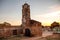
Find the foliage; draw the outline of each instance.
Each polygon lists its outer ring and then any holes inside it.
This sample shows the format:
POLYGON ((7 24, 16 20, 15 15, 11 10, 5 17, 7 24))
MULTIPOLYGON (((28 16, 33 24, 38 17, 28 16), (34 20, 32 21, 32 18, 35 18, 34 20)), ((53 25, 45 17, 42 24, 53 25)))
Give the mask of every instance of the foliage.
POLYGON ((47 40, 60 40, 60 38, 47 38, 47 40))
POLYGON ((0 37, 0 40, 8 40, 6 38, 2 37, 0 37))
POLYGON ((60 28, 58 27, 56 27, 53 29, 54 33, 60 33, 60 28))

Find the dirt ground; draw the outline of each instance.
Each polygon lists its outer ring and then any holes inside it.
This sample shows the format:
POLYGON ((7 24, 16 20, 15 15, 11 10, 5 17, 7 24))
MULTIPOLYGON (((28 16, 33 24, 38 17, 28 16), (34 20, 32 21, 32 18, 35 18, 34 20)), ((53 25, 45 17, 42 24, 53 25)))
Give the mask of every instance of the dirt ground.
MULTIPOLYGON (((49 32, 45 31, 41 37, 31 37, 19 36, 15 36, 4 39, 2 40, 60 40, 60 34, 54 34, 51 32, 49 32)), ((0 40, 1 40, 1 39, 0 38, 0 40)))
POLYGON ((53 34, 55 35, 51 35, 46 37, 15 37, 9 38, 6 40, 60 40, 60 34, 53 34))

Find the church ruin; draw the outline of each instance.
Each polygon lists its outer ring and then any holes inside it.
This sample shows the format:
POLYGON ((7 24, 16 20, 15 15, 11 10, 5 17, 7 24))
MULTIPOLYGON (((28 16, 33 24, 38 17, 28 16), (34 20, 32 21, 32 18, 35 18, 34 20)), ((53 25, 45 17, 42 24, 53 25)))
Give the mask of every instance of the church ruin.
POLYGON ((40 22, 33 20, 30 18, 30 4, 29 6, 26 2, 23 6, 22 4, 22 22, 23 34, 26 36, 42 36, 42 26, 40 22))
POLYGON ((6 38, 12 36, 16 36, 22 34, 24 34, 26 36, 42 36, 42 26, 40 22, 33 20, 31 20, 30 15, 30 4, 29 6, 26 2, 23 6, 22 4, 22 25, 18 26, 13 26, 8 23, 4 22, 3 24, 0 24, 0 39, 2 37, 6 38))

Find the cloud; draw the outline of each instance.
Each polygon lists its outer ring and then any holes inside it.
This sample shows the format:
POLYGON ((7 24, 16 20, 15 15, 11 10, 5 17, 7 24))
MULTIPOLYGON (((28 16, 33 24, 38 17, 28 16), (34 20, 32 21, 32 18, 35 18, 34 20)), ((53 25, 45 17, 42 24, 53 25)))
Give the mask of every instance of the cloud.
POLYGON ((47 13, 39 15, 34 15, 32 18, 38 21, 42 22, 43 25, 47 25, 51 24, 52 22, 57 21, 59 22, 60 18, 60 11, 56 11, 56 12, 47 13), (48 23, 49 24, 47 24, 47 23, 48 23))
POLYGON ((58 11, 60 10, 60 5, 56 5, 58 4, 54 5, 53 5, 49 7, 49 11, 47 12, 51 12, 58 11))

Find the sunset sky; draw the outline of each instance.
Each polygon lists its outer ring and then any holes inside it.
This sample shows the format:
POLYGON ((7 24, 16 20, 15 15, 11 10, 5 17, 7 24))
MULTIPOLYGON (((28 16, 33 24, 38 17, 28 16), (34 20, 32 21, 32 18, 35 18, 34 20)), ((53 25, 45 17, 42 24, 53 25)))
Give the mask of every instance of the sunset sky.
POLYGON ((22 6, 25 2, 29 4, 30 5, 30 9, 31 19, 37 20, 38 21, 42 23, 42 25, 49 25, 53 22, 56 21, 60 23, 60 0, 0 0, 0 23, 7 22, 13 25, 20 25, 21 24, 22 14, 22 6))

